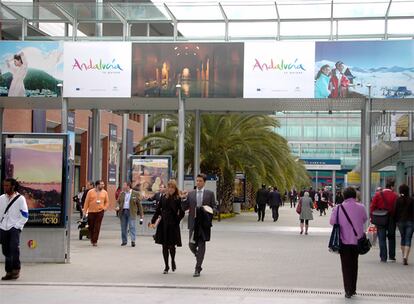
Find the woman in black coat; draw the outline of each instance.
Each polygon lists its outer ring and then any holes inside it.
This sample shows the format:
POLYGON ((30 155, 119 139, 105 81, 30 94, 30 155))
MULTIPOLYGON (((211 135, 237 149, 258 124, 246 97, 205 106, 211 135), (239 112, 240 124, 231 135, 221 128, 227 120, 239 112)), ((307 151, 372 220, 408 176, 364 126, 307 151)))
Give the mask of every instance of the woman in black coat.
POLYGON ((155 223, 158 222, 155 238, 155 242, 162 245, 162 249, 165 266, 164 274, 167 274, 169 270, 169 262, 168 264, 169 254, 171 255, 171 265, 172 271, 176 270, 175 258, 176 248, 175 246, 181 247, 182 245, 179 223, 184 216, 184 212, 181 206, 181 201, 176 183, 174 180, 170 180, 167 185, 166 194, 161 196, 160 200, 155 213, 151 221, 151 226, 155 228, 155 223))

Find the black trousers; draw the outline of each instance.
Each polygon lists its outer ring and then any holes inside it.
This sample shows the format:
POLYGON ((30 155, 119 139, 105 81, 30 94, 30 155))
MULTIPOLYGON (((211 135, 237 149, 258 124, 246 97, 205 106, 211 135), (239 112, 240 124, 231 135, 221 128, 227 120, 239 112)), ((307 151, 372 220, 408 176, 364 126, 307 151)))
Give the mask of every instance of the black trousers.
POLYGON ((2 252, 5 257, 5 270, 8 274, 14 270, 20 270, 21 266, 20 259, 20 249, 19 251, 20 235, 21 231, 15 228, 11 228, 11 229, 7 231, 3 230, 0 230, 2 242, 2 252))
POLYGON ((356 292, 357 281, 358 271, 358 259, 359 255, 356 245, 346 245, 342 244, 341 247, 340 254, 342 270, 343 280, 344 285, 345 293, 352 295, 356 292))
POLYGON ((277 221, 279 217, 279 210, 278 212, 279 206, 273 206, 271 207, 272 211, 272 216, 274 221, 277 221))
POLYGON ((189 234, 190 236, 189 247, 192 253, 195 255, 196 259, 196 264, 195 268, 198 272, 202 270, 202 264, 204 259, 206 248, 206 242, 204 241, 199 240, 196 242, 192 241, 193 237, 192 238, 194 231, 190 230, 189 234))
POLYGON ((263 222, 265 215, 265 213, 266 205, 258 205, 258 220, 262 220, 263 222))

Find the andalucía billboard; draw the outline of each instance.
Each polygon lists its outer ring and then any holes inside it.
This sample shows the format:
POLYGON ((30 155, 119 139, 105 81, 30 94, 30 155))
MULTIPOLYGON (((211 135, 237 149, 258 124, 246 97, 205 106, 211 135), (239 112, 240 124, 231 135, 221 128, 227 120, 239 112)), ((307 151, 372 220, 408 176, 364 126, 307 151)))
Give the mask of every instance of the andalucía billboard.
POLYGON ((244 80, 244 98, 312 98, 314 89, 314 76, 315 42, 245 42, 244 80))
POLYGON ((64 47, 64 97, 131 97, 131 44, 128 42, 107 42, 103 43, 97 42, 65 42, 64 47))

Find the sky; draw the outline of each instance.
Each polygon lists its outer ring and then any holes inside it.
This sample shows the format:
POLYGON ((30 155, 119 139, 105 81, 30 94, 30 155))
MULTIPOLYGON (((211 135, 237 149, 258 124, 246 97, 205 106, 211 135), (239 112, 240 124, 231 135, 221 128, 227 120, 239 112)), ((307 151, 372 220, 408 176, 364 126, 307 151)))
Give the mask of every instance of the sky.
POLYGON ((362 68, 385 67, 391 67, 396 66, 414 68, 414 41, 410 40, 405 40, 401 41, 358 41, 354 42, 348 41, 335 41, 335 43, 325 42, 316 42, 316 61, 327 60, 335 62, 341 60, 347 65, 352 66, 356 66, 362 68))

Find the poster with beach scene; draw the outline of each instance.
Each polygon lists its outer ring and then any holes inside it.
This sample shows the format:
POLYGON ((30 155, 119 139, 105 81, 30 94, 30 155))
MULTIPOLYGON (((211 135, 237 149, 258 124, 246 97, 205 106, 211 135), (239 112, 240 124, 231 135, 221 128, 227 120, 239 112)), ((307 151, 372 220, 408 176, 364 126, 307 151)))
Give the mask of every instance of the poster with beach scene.
POLYGON ((29 137, 18 136, 20 137, 5 137, 3 169, 4 167, 3 178, 16 178, 20 184, 20 188, 19 193, 25 196, 29 210, 29 219, 28 224, 35 226, 61 226, 63 222, 64 209, 65 205, 64 200, 64 161, 65 141, 63 137, 53 138, 27 136, 29 137))

